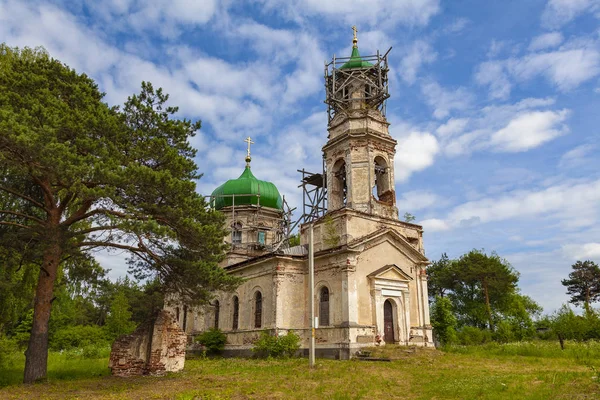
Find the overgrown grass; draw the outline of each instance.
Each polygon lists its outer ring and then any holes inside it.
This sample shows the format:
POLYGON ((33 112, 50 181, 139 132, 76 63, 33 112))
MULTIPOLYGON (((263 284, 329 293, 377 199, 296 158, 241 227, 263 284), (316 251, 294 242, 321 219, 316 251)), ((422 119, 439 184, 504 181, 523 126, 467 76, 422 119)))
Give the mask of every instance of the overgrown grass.
MULTIPOLYGON (((91 346, 81 349, 75 349, 59 352, 49 352, 48 361, 48 381, 82 379, 109 375, 108 364, 108 359, 110 352, 110 347, 106 346, 101 347, 91 346)), ((22 382, 25 362, 25 357, 23 353, 19 352, 13 352, 0 367, 0 387, 19 384, 22 382)))
POLYGON ((141 377, 121 379, 108 376, 96 377, 96 374, 106 374, 107 359, 63 359, 60 369, 65 372, 65 377, 55 374, 60 363, 53 362, 48 383, 31 386, 15 385, 0 389, 0 399, 68 399, 72 398, 117 399, 178 399, 182 400, 221 399, 469 399, 600 399, 600 387, 595 369, 589 366, 600 363, 600 354, 597 343, 589 344, 568 343, 566 352, 554 351, 553 347, 559 344, 531 343, 527 344, 471 346, 467 348, 457 347, 443 351, 387 346, 372 350, 375 355, 391 357, 392 362, 382 362, 317 360, 317 367, 311 370, 306 359, 268 360, 234 359, 187 359, 184 372, 160 377, 141 377), (77 376, 66 364, 81 361, 82 375, 77 376), (581 363, 584 358, 591 363, 581 363))

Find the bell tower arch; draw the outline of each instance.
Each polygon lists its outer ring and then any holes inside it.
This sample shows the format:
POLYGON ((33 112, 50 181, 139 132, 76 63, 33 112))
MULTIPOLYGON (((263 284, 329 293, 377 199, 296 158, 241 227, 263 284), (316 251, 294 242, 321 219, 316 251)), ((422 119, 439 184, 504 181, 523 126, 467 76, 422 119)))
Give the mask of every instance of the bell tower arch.
POLYGON ((345 207, 359 211, 394 219, 398 218, 394 185, 394 161, 396 142, 388 133, 389 124, 385 116, 385 102, 388 97, 388 53, 362 57, 358 49, 357 29, 353 27, 354 35, 351 57, 339 58, 333 57, 332 61, 326 65, 325 71, 326 91, 326 103, 328 107, 328 141, 323 149, 327 174, 328 198, 328 212, 345 207))

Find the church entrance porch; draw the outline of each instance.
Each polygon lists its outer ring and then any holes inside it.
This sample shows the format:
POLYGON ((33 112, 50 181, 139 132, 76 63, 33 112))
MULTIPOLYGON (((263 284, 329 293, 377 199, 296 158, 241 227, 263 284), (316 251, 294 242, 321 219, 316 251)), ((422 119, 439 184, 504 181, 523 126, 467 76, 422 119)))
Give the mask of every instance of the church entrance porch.
POLYGON ((387 343, 396 343, 394 331, 395 323, 394 325, 393 307, 390 300, 386 300, 384 304, 384 341, 387 343))

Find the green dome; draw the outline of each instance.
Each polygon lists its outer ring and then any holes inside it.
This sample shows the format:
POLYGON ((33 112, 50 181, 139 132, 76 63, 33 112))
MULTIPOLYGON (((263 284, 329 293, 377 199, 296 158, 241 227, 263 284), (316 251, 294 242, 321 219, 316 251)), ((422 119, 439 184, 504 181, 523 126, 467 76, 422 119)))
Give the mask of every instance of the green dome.
POLYGON ((362 59, 359 53, 358 48, 359 47, 353 47, 351 57, 349 61, 342 65, 339 69, 364 68, 372 67, 374 65, 362 59))
POLYGON ((258 205, 260 196, 260 205, 263 206, 283 210, 283 202, 278 190, 273 183, 259 180, 252 174, 249 166, 247 166, 239 178, 229 180, 214 190, 211 196, 211 201, 214 201, 214 206, 217 210, 234 205, 233 195, 235 195, 235 206, 242 205, 258 205))

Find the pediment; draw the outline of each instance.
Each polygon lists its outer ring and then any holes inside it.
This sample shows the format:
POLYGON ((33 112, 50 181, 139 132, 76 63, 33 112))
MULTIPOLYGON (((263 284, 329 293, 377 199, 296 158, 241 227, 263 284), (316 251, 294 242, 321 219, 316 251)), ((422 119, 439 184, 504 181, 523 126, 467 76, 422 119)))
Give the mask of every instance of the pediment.
POLYGON ((381 279, 401 281, 410 281, 414 279, 411 276, 407 274, 400 268, 394 264, 390 264, 392 265, 387 265, 375 271, 368 275, 369 278, 374 279, 381 279))
POLYGON ((388 242, 391 244, 413 262, 416 264, 429 264, 429 260, 421 253, 417 250, 401 235, 392 229, 388 228, 384 228, 354 240, 348 244, 348 248, 355 249, 363 251, 369 248, 376 247, 379 243, 388 242))

